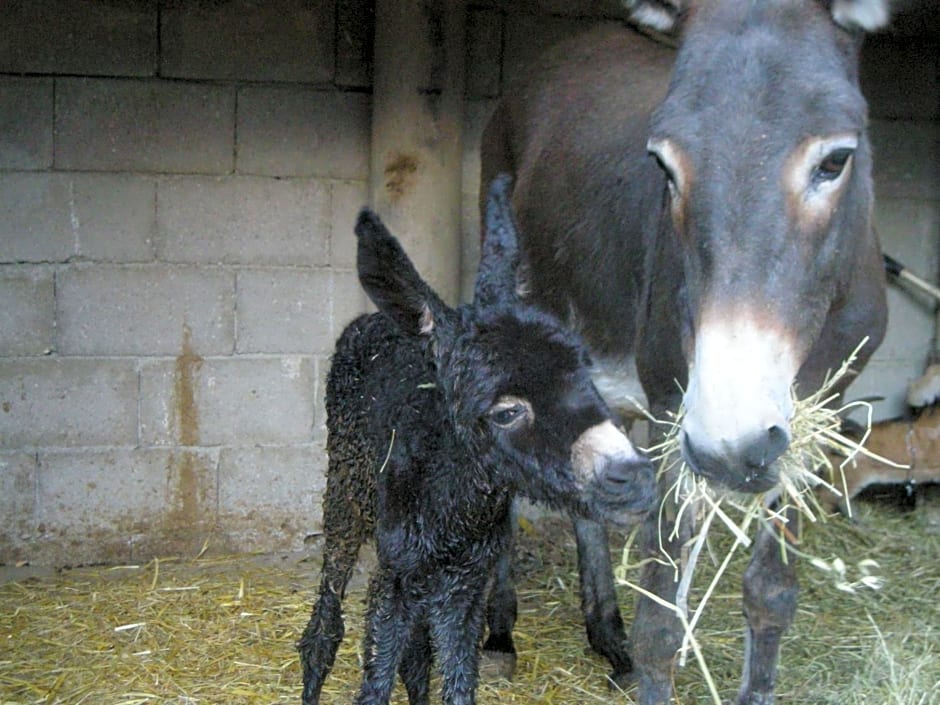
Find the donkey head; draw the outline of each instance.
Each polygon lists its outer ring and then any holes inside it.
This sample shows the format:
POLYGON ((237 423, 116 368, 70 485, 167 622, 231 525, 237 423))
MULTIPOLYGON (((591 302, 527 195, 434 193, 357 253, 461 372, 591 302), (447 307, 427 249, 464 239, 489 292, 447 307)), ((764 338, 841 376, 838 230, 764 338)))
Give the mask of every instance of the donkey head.
POLYGON ((651 508, 655 495, 654 473, 648 461, 640 456, 612 421, 611 414, 590 379, 586 349, 579 339, 550 317, 522 303, 516 293, 517 241, 507 196, 508 178, 495 179, 488 201, 486 237, 473 302, 454 310, 446 305, 420 277, 396 240, 371 211, 361 213, 356 229, 359 239, 358 264, 360 281, 377 308, 395 321, 402 334, 423 337, 432 352, 437 372, 436 383, 442 394, 452 428, 484 471, 483 475, 531 498, 593 518, 624 522, 651 508))
POLYGON ((661 169, 670 237, 675 238, 684 279, 679 301, 684 352, 688 366, 682 441, 686 458, 696 470, 747 492, 767 490, 777 479, 772 463, 790 444, 791 389, 833 310, 838 309, 862 267, 860 253, 871 251, 871 156, 866 134, 867 106, 858 86, 857 66, 861 29, 875 29, 887 20, 886 0, 727 0, 711 1, 632 2, 637 17, 657 22, 660 30, 679 29, 681 41, 669 90, 650 120, 648 150, 661 169))

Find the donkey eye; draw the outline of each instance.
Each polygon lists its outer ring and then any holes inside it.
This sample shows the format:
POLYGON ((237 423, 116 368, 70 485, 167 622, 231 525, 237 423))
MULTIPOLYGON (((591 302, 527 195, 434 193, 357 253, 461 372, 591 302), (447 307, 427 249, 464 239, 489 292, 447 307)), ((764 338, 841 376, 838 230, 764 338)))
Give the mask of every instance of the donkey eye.
POLYGON ((496 425, 503 428, 508 428, 516 425, 524 421, 530 414, 531 406, 523 400, 519 399, 503 399, 495 404, 488 412, 489 419, 496 425))
POLYGON ((676 197, 678 189, 675 174, 659 153, 651 150, 649 154, 654 157, 659 167, 666 177, 669 190, 671 196, 676 197))
POLYGON ((853 153, 853 150, 848 148, 838 148, 829 153, 819 164, 813 172, 813 183, 819 183, 829 181, 834 181, 840 177, 853 153))

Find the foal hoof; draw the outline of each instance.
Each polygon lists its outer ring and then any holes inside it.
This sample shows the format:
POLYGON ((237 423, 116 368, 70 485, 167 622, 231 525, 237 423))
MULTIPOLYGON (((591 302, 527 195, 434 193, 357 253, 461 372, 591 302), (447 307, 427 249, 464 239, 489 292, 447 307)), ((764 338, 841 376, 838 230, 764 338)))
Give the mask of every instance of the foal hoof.
POLYGON ((515 653, 487 650, 482 650, 481 655, 479 669, 479 676, 481 680, 490 683, 501 680, 512 680, 514 673, 517 658, 515 653))
POLYGON ((609 690, 618 692, 626 690, 635 683, 636 678, 633 670, 613 670, 607 676, 607 681, 609 690))

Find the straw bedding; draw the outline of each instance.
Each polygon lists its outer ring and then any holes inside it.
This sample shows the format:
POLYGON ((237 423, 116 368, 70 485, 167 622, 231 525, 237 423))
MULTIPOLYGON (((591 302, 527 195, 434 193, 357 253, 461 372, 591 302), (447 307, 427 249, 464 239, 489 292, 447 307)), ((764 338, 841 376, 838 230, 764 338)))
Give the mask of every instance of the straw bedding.
MULTIPOLYGON (((243 556, 226 558, 161 560, 135 566, 84 568, 0 585, 0 704, 9 705, 188 703, 298 703, 301 679, 294 644, 308 617, 320 562, 291 556, 243 556)), ((887 583, 879 590, 840 591, 838 570, 822 571, 803 560, 799 564, 803 591, 797 623, 784 642, 778 702, 851 705, 940 705, 940 533, 926 508, 904 514, 886 503, 861 503, 859 526, 840 519, 809 527, 802 550, 823 559, 838 556, 844 563, 843 587, 860 576, 858 565, 865 559, 875 559, 887 583)), ((605 683, 607 663, 587 650, 580 614, 573 541, 566 521, 548 517, 522 533, 519 548, 520 617, 517 631, 520 656, 515 681, 483 684, 478 698, 481 703, 633 703, 629 694, 610 692, 605 683)), ((724 576, 696 633, 723 700, 732 701, 739 679, 742 645, 739 584, 746 557, 742 552, 724 576)), ((345 601, 348 632, 324 691, 323 703, 351 702, 357 683, 364 581, 360 579, 345 601)), ((694 662, 676 672, 677 695, 681 703, 708 702, 710 695, 694 662)), ((629 618, 634 597, 628 588, 621 588, 625 618, 629 618)), ((699 566, 703 586, 714 567, 706 557, 699 566)), ((625 537, 615 536, 612 546, 617 557, 625 537)), ((399 687, 396 702, 407 700, 399 687)))

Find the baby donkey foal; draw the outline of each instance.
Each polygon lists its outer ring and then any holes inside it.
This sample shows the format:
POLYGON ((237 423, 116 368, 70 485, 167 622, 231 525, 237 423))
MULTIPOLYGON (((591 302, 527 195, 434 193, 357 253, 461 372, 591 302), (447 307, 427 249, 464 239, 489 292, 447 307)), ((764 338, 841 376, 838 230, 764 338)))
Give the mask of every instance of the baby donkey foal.
POLYGON ((511 541, 513 497, 519 494, 584 517, 602 520, 650 510, 655 494, 653 470, 612 422, 610 412, 592 384, 583 343, 552 318, 521 302, 516 293, 517 242, 504 177, 493 181, 486 216, 487 233, 472 304, 450 309, 420 277, 402 249, 375 214, 363 209, 356 226, 359 280, 380 312, 355 319, 339 337, 327 384, 329 470, 323 508, 325 543, 319 598, 299 644, 304 677, 303 703, 315 704, 345 631, 340 605, 361 545, 375 535, 379 563, 370 583, 364 649, 364 673, 357 704, 387 703, 398 671, 413 705, 428 703, 431 654, 439 662, 443 703, 474 703, 487 582, 495 562, 511 541))

